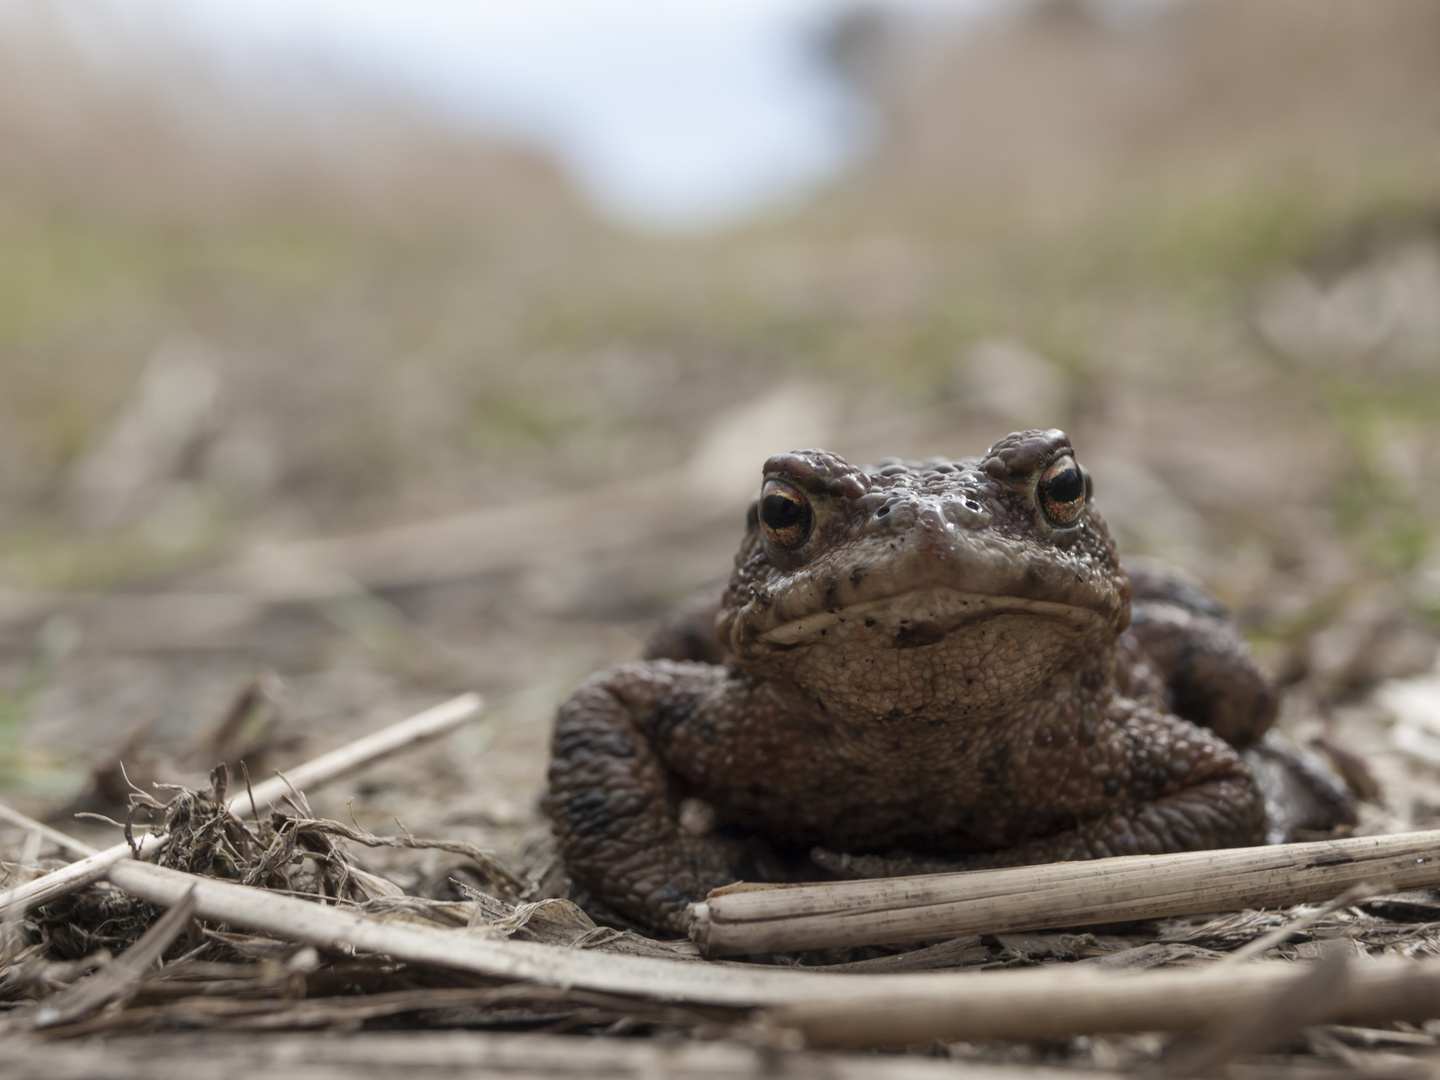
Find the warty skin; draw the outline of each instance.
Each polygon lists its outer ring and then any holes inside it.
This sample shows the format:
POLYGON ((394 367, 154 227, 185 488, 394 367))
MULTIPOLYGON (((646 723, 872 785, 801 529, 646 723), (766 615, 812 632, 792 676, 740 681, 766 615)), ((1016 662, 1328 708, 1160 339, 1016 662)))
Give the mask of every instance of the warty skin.
POLYGON ((718 611, 695 608, 686 618, 714 621, 716 640, 659 653, 709 656, 716 663, 658 658, 612 668, 584 682, 558 712, 546 804, 568 872, 596 909, 662 932, 683 933, 687 904, 736 879, 796 880, 836 874, 890 874, 1258 844, 1265 836, 1264 803, 1236 747, 1255 741, 1274 721, 1279 695, 1213 602, 1180 579, 1148 570, 1136 595, 1063 431, 1015 432, 975 459, 855 466, 817 449, 771 457, 718 611), (1186 718, 1165 704, 1188 678, 1186 718))

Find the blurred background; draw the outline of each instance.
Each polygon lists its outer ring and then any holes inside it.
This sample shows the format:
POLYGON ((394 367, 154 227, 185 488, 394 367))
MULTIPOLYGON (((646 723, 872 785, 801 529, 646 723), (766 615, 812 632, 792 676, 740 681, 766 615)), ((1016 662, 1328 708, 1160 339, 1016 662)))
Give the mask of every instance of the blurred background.
POLYGON ((1299 737, 1358 746, 1387 785, 1365 827, 1424 822, 1440 815, 1440 678, 1432 670, 1440 611, 1440 7, 1427 0, 562 0, 0 0, 0 796, 66 821, 77 807, 115 813, 129 778, 197 779, 220 757, 262 774, 459 689, 485 692, 491 717, 437 753, 379 771, 354 803, 369 827, 420 823, 511 851, 533 830, 552 708, 589 671, 633 656, 660 613, 727 569, 761 462, 773 450, 820 444, 854 459, 977 454, 1012 428, 1065 427, 1124 551, 1177 561, 1216 589, 1290 688, 1286 720, 1299 737))

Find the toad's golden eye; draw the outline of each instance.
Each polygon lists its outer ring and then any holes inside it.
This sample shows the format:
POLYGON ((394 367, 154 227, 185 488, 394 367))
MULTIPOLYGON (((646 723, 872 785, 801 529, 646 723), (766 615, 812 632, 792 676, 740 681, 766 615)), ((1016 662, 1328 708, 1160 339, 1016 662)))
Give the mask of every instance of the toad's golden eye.
POLYGON ((1076 524, 1084 507, 1087 492, 1084 474, 1073 458, 1067 455, 1056 460, 1044 470, 1037 485, 1037 500, 1047 520, 1056 527, 1067 527, 1076 524))
POLYGON ((803 494, 788 485, 773 480, 767 482, 761 494, 759 509, 759 519, 766 536, 772 543, 781 548, 790 549, 800 546, 810 535, 814 517, 809 503, 803 494))

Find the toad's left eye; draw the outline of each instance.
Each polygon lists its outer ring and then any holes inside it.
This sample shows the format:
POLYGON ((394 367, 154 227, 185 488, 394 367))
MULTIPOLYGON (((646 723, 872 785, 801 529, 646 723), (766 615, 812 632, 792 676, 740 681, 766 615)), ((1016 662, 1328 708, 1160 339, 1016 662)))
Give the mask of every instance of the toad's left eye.
POLYGON ((1083 510, 1086 498, 1086 484, 1083 472, 1073 458, 1067 455, 1058 459, 1049 465, 1042 474, 1037 485, 1037 500, 1045 516, 1050 523, 1059 527, 1067 527, 1076 524, 1083 510))

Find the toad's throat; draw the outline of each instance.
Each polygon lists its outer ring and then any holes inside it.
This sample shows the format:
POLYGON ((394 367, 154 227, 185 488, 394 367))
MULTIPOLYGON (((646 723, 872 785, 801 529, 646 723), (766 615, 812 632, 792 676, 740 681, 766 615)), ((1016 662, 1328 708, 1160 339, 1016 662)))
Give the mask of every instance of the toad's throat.
POLYGON ((812 643, 892 640, 896 646, 928 644, 940 639, 964 625, 1003 614, 1022 614, 1063 623, 1079 630, 1093 629, 1105 619, 1092 609, 1056 602, 1023 597, 984 595, 941 587, 929 587, 849 605, 842 610, 820 611, 781 623, 758 634, 760 643, 785 648, 812 643))

